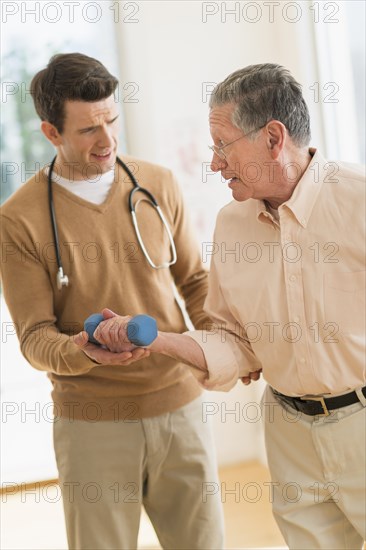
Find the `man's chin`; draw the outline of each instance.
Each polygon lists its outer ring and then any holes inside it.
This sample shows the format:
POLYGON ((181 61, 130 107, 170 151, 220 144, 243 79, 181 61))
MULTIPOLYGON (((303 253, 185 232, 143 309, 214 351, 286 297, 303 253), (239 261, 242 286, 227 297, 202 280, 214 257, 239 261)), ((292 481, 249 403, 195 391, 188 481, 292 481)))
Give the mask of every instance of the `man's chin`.
POLYGON ((232 195, 233 199, 239 202, 242 202, 248 200, 250 197, 243 192, 242 190, 238 190, 232 189, 232 195))
POLYGON ((247 200, 250 197, 246 194, 246 190, 243 185, 242 181, 237 178, 234 178, 229 181, 228 186, 232 192, 232 196, 234 200, 239 201, 239 202, 247 200))
POLYGON ((98 166, 98 171, 104 173, 112 169, 113 169, 114 166, 116 162, 116 153, 112 152, 105 156, 92 154, 89 155, 89 163, 94 166, 98 166))

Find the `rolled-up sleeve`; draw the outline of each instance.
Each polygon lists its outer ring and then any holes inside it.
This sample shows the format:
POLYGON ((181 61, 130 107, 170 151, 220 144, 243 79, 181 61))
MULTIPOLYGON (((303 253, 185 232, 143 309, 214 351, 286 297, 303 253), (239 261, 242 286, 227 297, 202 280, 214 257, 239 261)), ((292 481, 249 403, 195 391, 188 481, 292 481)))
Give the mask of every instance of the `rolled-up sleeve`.
POLYGON ((214 259, 211 265, 209 277, 209 288, 204 307, 205 312, 209 315, 213 323, 209 330, 202 330, 190 331, 185 333, 197 342, 204 354, 207 366, 207 374, 200 382, 202 386, 209 390, 228 391, 235 386, 239 378, 246 376, 250 373, 262 368, 260 361, 256 358, 249 341, 243 328, 231 313, 230 306, 225 299, 221 288, 214 259))

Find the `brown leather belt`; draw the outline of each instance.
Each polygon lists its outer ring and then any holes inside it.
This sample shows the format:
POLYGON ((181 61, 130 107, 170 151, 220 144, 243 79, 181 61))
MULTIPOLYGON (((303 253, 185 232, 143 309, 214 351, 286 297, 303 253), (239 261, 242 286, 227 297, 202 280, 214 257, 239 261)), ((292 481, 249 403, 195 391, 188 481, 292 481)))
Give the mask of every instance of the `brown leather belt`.
MULTIPOLYGON (((350 405, 360 401, 360 400, 355 390, 351 392, 340 396, 327 398, 325 397, 308 397, 304 398, 300 397, 291 397, 280 393, 272 388, 274 395, 281 401, 287 404, 296 410, 308 415, 314 416, 317 415, 323 415, 327 416, 331 413, 329 411, 350 405)), ((366 399, 366 385, 361 391, 366 399)))

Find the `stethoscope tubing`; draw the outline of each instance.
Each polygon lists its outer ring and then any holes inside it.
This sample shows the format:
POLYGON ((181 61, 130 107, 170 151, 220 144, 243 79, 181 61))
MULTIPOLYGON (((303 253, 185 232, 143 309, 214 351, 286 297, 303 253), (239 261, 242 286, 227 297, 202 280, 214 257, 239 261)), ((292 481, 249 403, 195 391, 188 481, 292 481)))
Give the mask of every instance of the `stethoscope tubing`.
POLYGON ((48 193, 49 209, 51 220, 52 229, 55 246, 56 257, 59 270, 61 268, 62 268, 59 243, 57 225, 54 206, 53 197, 52 180, 52 176, 54 165, 56 160, 55 156, 51 163, 49 168, 48 181, 48 193))
MULTIPOLYGON (((160 208, 160 207, 153 194, 145 188, 141 187, 127 164, 122 161, 118 156, 115 161, 122 167, 129 177, 134 187, 130 192, 128 202, 134 228, 141 248, 150 266, 156 269, 165 268, 176 263, 177 257, 176 250, 173 237, 167 221, 160 208), (151 259, 143 242, 138 226, 136 215, 135 207, 133 203, 133 199, 136 192, 140 192, 149 198, 157 212, 167 232, 172 252, 172 258, 170 262, 165 262, 161 265, 157 266, 151 259)), ((53 198, 52 183, 52 175, 56 159, 56 155, 50 165, 48 175, 48 194, 49 208, 53 237, 55 246, 56 258, 58 266, 57 283, 58 288, 62 290, 62 286, 68 286, 68 277, 63 272, 63 268, 61 260, 58 232, 53 198)))

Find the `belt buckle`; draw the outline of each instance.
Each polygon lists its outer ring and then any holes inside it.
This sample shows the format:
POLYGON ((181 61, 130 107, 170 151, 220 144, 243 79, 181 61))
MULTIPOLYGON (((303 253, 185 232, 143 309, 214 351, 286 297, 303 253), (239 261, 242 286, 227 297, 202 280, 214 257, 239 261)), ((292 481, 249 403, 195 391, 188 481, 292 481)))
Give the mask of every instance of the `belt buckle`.
POLYGON ((316 401, 320 402, 321 405, 323 410, 323 413, 319 413, 319 416, 329 416, 330 414, 330 413, 326 405, 324 397, 301 397, 301 399, 305 401, 309 400, 316 401))

